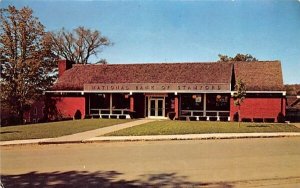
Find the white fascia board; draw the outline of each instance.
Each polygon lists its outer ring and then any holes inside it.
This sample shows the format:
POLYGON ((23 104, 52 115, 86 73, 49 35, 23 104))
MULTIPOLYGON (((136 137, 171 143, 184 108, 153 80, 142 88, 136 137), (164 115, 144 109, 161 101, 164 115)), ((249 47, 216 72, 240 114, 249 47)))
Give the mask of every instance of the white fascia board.
POLYGON ((113 91, 108 90, 102 91, 96 90, 94 91, 84 91, 84 93, 176 93, 174 94, 179 93, 229 93, 232 91, 226 90, 207 91, 205 90, 150 90, 152 91, 146 90, 134 90, 136 91, 128 90, 111 90, 113 91))
POLYGON ((74 90, 66 91, 68 90, 63 90, 59 91, 61 90, 58 90, 54 91, 44 91, 44 93, 81 93, 85 92, 81 90, 74 90))
MULTIPOLYGON (((286 91, 246 91, 246 93, 278 93, 283 94, 284 97, 286 95, 286 91)), ((231 95, 233 96, 235 92, 236 94, 236 91, 235 91, 231 91, 231 95)))
MULTIPOLYGON (((151 91, 147 90, 134 90, 136 91, 130 90, 107 90, 103 91, 97 90, 92 91, 74 90, 58 90, 54 91, 44 91, 44 93, 229 93, 233 94, 237 91, 223 90, 155 90, 151 91)), ((286 95, 286 91, 246 91, 246 93, 281 93, 284 95, 286 95)), ((300 97, 299 95, 296 97, 300 97)))
MULTIPOLYGON (((285 95, 286 93, 286 91, 246 91, 246 93, 281 93, 285 95)), ((235 91, 234 90, 234 92, 235 92, 235 91)))

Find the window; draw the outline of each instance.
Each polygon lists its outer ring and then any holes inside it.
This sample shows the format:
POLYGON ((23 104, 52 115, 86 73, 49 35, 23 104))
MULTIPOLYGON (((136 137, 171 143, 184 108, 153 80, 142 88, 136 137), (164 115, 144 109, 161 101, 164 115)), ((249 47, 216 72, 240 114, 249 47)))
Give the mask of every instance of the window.
POLYGON ((225 111, 229 110, 230 100, 230 96, 227 94, 207 94, 207 110, 220 110, 225 111))
POLYGON ((184 110, 203 110, 203 95, 201 94, 184 94, 182 95, 181 96, 181 109, 184 110))
POLYGON ((130 103, 129 105, 129 100, 130 100, 128 95, 127 94, 115 93, 113 94, 112 95, 112 104, 113 108, 118 109, 129 109, 130 103))
POLYGON ((37 115, 37 107, 35 107, 34 110, 34 115, 37 115))
POLYGON ((110 101, 110 94, 91 94, 90 97, 90 108, 101 109, 109 109, 110 101))

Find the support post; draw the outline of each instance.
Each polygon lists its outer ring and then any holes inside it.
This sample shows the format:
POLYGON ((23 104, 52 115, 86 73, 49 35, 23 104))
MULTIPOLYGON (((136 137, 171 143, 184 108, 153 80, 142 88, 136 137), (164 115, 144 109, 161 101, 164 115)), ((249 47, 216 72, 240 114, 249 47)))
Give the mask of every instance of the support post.
POLYGON ((133 112, 134 110, 134 99, 133 95, 130 95, 130 112, 133 112))
POLYGON ((206 97, 206 93, 204 93, 203 102, 203 115, 205 118, 206 114, 206 100, 207 102, 206 97))
POLYGON ((110 114, 112 114, 112 106, 113 108, 112 104, 113 100, 112 102, 112 93, 110 93, 110 107, 109 111, 110 109, 110 114))
POLYGON ((179 115, 179 108, 178 95, 175 95, 174 106, 175 115, 175 119, 178 119, 179 115))

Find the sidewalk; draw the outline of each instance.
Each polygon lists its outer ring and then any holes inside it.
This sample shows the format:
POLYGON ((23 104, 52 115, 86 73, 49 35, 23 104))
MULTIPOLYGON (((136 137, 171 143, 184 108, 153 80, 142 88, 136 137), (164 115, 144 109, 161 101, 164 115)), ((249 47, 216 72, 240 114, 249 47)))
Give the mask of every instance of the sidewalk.
POLYGON ((85 140, 87 140, 91 138, 103 135, 112 132, 131 127, 139 125, 150 122, 155 121, 156 120, 143 119, 130 122, 115 125, 97 129, 88 131, 60 137, 54 138, 35 139, 25 140, 0 141, 0 146, 15 145, 36 144, 53 144, 74 143, 81 143, 85 140))
POLYGON ((0 146, 20 145, 33 144, 54 144, 77 143, 89 143, 96 142, 119 141, 148 141, 171 140, 191 140, 214 139, 226 139, 249 138, 263 138, 286 137, 293 137, 297 136, 300 137, 300 133, 294 132, 288 132, 266 133, 221 133, 199 134, 171 135, 160 135, 138 136, 100 136, 112 132, 131 127, 154 121, 157 120, 144 119, 134 121, 93 130, 75 134, 54 138, 35 139, 27 140, 22 140, 4 141, 0 142, 0 146))
POLYGON ((135 126, 150 122, 155 121, 153 120, 141 119, 143 120, 138 120, 130 122, 124 123, 106 127, 93 130, 79 133, 71 135, 68 135, 56 138, 45 140, 47 141, 41 141, 40 144, 54 144, 61 143, 59 144, 66 143, 75 143, 82 142, 93 137, 101 136, 102 135, 123 129, 135 126))

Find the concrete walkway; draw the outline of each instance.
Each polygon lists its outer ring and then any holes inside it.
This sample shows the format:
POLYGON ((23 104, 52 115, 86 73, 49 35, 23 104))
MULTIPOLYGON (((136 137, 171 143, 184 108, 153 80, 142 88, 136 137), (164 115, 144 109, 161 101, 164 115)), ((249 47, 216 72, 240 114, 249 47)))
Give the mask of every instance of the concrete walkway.
POLYGON ((142 119, 140 120, 138 120, 130 122, 124 123, 106 127, 93 130, 84 132, 78 133, 72 135, 68 135, 56 138, 50 139, 43 141, 40 142, 40 144, 47 144, 54 143, 52 144, 59 143, 74 143, 81 142, 84 140, 90 139, 90 138, 99 136, 116 131, 127 128, 143 124, 154 121, 156 120, 142 119))

